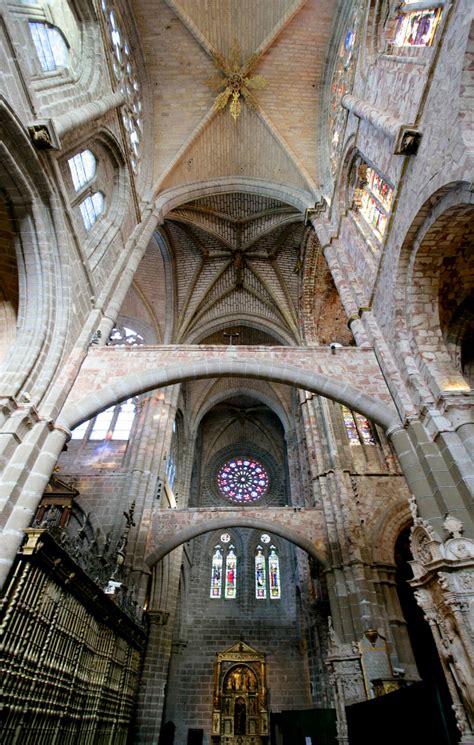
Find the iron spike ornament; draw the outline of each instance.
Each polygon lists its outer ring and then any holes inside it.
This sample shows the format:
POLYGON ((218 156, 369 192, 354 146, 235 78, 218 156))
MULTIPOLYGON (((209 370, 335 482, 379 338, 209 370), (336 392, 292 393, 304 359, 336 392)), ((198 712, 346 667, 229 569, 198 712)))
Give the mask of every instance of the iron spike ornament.
POLYGON ((214 104, 214 110, 219 111, 225 109, 228 103, 231 116, 236 122, 241 112, 241 97, 245 100, 250 109, 258 111, 258 104, 251 90, 263 90, 268 83, 263 76, 258 74, 250 76, 251 71, 256 65, 261 55, 251 55, 245 63, 241 64, 241 51, 238 41, 233 41, 228 60, 220 53, 213 54, 213 59, 215 64, 224 77, 217 75, 207 81, 210 86, 219 91, 214 104))

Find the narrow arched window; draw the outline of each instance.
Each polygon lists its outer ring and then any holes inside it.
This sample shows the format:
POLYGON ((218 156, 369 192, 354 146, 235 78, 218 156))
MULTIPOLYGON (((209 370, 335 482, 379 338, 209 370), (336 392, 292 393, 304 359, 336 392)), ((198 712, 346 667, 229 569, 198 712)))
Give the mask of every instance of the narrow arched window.
POLYGON ((222 593, 222 575, 223 559, 222 548, 217 544, 212 559, 211 579, 210 598, 220 598, 222 593))
POLYGON ((280 599, 281 595, 280 572, 279 558, 276 552, 276 547, 272 545, 270 548, 270 554, 268 560, 270 591, 270 599, 280 599))
POLYGON ((96 192, 90 196, 87 196, 79 205, 85 229, 90 230, 104 210, 105 202, 104 195, 100 192, 96 192))
POLYGON ((230 545, 227 553, 226 560, 225 594, 225 598, 236 598, 237 578, 237 558, 235 552, 234 546, 230 545))
POLYGON ((68 163, 75 191, 78 192, 95 177, 96 171, 96 159, 91 151, 87 149, 68 159, 68 163))
POLYGON ((359 211, 362 216, 378 236, 382 238, 385 232, 388 216, 393 198, 393 190, 374 169, 368 166, 365 170, 365 176, 359 187, 359 211))
POLYGON ((110 440, 129 440, 130 434, 136 413, 136 403, 135 399, 129 399, 128 401, 103 411, 94 418, 85 422, 74 429, 71 435, 71 439, 76 440, 84 439, 93 441, 110 440))
POLYGON ((263 549, 261 546, 257 546, 255 558, 255 594, 257 599, 266 599, 267 595, 266 568, 266 562, 265 557, 263 554, 263 549))
POLYGON ((352 412, 348 407, 341 405, 344 423, 350 444, 376 444, 371 426, 368 420, 362 415, 356 412, 352 412))
POLYGON ((30 21, 29 26, 30 30, 42 71, 47 72, 66 66, 68 58, 68 46, 64 37, 59 29, 52 25, 44 22, 30 21))

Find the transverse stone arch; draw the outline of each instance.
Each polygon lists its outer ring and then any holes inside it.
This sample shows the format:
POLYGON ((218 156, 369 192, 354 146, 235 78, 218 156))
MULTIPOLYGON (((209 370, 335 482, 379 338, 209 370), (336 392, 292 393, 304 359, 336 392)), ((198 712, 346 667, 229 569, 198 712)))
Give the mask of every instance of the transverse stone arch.
POLYGON ((268 182, 260 179, 248 178, 225 177, 218 180, 202 181, 198 183, 193 183, 167 189, 160 193, 155 203, 155 208, 160 214, 163 220, 169 211, 187 202, 203 197, 225 193, 238 192, 258 195, 280 200, 294 207, 304 214, 306 209, 314 206, 315 196, 301 189, 294 187, 286 187, 280 184, 268 182))
POLYGON ((264 379, 297 387, 339 402, 360 413, 385 429, 399 428, 401 424, 399 417, 392 408, 378 399, 368 395, 346 382, 336 381, 320 373, 310 372, 294 366, 275 362, 261 363, 255 362, 250 358, 246 360, 225 357, 197 362, 182 362, 175 364, 171 364, 154 371, 128 375, 99 392, 83 398, 67 406, 58 419, 58 425, 70 429, 89 419, 108 407, 121 402, 133 396, 159 388, 191 380, 219 377, 238 377, 254 379, 264 379))
POLYGON ((295 544, 321 565, 325 566, 326 560, 322 552, 314 543, 298 532, 290 528, 281 526, 277 523, 269 522, 246 516, 234 516, 230 515, 210 520, 197 521, 192 525, 176 532, 171 539, 164 542, 145 558, 146 565, 152 567, 176 548, 198 536, 206 533, 233 528, 250 528, 277 535, 295 544))

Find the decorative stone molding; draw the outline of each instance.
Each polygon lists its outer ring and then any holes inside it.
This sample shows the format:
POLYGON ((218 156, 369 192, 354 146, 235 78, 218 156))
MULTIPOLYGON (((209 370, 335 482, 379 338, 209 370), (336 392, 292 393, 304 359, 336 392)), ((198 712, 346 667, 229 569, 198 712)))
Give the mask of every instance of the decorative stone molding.
POLYGON ((414 589, 415 597, 431 627, 451 695, 458 728, 462 734, 461 743, 474 743, 474 642, 474 541, 462 536, 463 524, 457 517, 447 514, 443 526, 451 536, 445 540, 440 540, 429 526, 418 518, 412 530, 411 541, 414 559, 411 564, 415 576, 409 583, 414 589))
POLYGON ((329 646, 329 653, 325 663, 329 674, 329 682, 334 691, 336 715, 337 740, 340 745, 349 745, 348 729, 345 709, 346 705, 366 700, 366 695, 359 648, 356 642, 342 643, 333 626, 331 617, 329 615, 328 620, 329 646))

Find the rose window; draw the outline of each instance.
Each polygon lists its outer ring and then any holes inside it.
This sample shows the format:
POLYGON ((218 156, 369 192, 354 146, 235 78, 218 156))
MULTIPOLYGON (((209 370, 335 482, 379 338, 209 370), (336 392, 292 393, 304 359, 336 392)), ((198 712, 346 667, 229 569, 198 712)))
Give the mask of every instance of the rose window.
POLYGON ((269 484, 268 473, 262 464, 257 460, 246 457, 240 457, 229 460, 218 470, 217 480, 218 487, 222 495, 231 501, 237 503, 247 503, 260 500, 267 492, 269 484))

